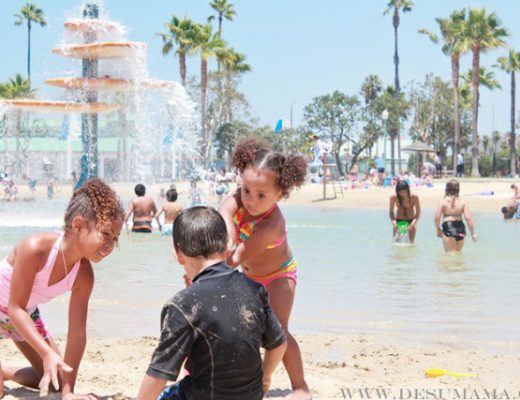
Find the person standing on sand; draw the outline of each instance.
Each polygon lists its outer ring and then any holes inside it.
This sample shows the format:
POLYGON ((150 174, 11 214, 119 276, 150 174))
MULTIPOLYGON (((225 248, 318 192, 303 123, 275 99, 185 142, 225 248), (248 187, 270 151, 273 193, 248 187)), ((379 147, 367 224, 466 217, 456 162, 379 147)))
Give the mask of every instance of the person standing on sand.
POLYGON ((145 196, 146 188, 143 184, 137 184, 134 190, 137 197, 130 202, 125 218, 125 225, 128 226, 128 220, 133 213, 133 221, 132 232, 148 233, 152 233, 152 219, 156 218, 160 231, 161 229, 161 224, 157 217, 157 208, 155 203, 152 198, 145 196))
POLYGON ((463 220, 463 215, 469 228, 473 241, 476 242, 477 238, 475 234, 473 220, 467 202, 459 198, 459 183, 455 180, 450 180, 446 185, 445 194, 444 198, 439 202, 435 216, 435 224, 437 236, 443 239, 444 248, 446 253, 455 251, 460 252, 463 247, 466 234, 466 229, 463 220), (442 226, 440 223, 443 218, 442 226))

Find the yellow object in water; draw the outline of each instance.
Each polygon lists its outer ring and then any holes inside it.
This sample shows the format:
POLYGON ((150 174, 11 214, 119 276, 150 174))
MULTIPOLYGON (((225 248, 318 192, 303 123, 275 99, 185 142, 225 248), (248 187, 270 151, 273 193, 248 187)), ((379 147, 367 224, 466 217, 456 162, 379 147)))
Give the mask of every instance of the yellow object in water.
POLYGON ((432 368, 430 368, 425 371, 425 376, 429 378, 436 378, 444 376, 448 376, 458 378, 471 377, 475 377, 476 375, 477 374, 466 373, 462 373, 452 372, 442 369, 432 368))

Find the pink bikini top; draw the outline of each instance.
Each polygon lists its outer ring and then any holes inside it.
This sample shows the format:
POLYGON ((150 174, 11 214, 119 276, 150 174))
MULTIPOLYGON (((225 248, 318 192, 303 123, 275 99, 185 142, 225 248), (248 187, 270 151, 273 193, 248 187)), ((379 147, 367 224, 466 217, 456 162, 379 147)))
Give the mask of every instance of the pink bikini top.
MULTIPOLYGON (((56 261, 64 234, 62 233, 57 239, 51 250, 44 266, 40 271, 36 273, 31 293, 26 309, 30 309, 47 302, 71 289, 75 281, 81 264, 81 260, 75 263, 73 267, 70 271, 62 280, 51 286, 48 285, 49 279, 56 261)), ((0 263, 0 306, 7 308, 8 304, 13 268, 9 263, 6 256, 0 263)))

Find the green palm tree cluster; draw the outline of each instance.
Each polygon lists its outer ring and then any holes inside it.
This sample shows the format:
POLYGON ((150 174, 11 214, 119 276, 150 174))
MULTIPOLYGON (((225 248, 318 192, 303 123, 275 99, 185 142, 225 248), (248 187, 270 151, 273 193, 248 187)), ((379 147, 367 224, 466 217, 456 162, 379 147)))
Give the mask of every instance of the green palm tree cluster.
POLYGON ((35 91, 31 89, 30 81, 28 79, 24 79, 21 74, 17 74, 14 78, 10 78, 8 82, 4 83, 0 83, 0 98, 9 99, 15 99, 32 97, 34 95, 35 91))
POLYGON ((20 12, 13 15, 16 17, 15 24, 16 26, 20 26, 25 23, 27 27, 28 37, 28 44, 27 67, 27 74, 29 82, 31 78, 31 32, 33 23, 38 24, 43 27, 47 24, 46 19, 45 21, 43 10, 36 5, 37 4, 31 2, 27 2, 20 12))
MULTIPOLYGON (((456 10, 447 18, 437 18, 436 21, 439 27, 442 39, 442 52, 451 58, 454 99, 455 127, 454 132, 454 158, 460 150, 460 114, 459 110, 460 104, 459 98, 460 92, 467 97, 471 87, 471 103, 472 119, 471 124, 472 146, 472 161, 471 176, 479 176, 478 161, 478 123, 479 87, 484 86, 490 89, 500 88, 493 73, 482 68, 480 64, 480 58, 482 54, 494 49, 505 46, 505 39, 509 34, 498 17, 494 12, 489 13, 485 8, 479 8, 469 7, 468 9, 456 10), (459 91, 460 67, 460 57, 466 53, 472 53, 472 64, 471 71, 462 76, 467 84, 459 91)), ((427 34, 432 41, 439 43, 439 36, 425 29, 420 29, 420 33, 427 34)))
POLYGON ((222 36, 224 20, 232 21, 236 14, 233 4, 225 0, 214 0, 209 4, 216 14, 207 18, 207 22, 203 23, 194 22, 188 17, 180 18, 173 16, 170 22, 166 24, 166 32, 160 34, 163 41, 162 55, 174 54, 179 57, 179 65, 182 84, 186 85, 187 70, 186 65, 187 56, 198 54, 200 58, 200 101, 201 129, 203 145, 203 153, 207 155, 211 145, 206 118, 208 79, 209 74, 208 64, 211 59, 216 59, 218 67, 217 84, 219 94, 221 98, 221 113, 226 115, 225 122, 231 122, 232 113, 229 107, 225 107, 224 95, 226 90, 224 86, 228 86, 232 75, 242 74, 251 71, 251 66, 247 64, 245 55, 228 46, 222 36), (212 23, 215 18, 218 22, 218 30, 214 31, 212 23))

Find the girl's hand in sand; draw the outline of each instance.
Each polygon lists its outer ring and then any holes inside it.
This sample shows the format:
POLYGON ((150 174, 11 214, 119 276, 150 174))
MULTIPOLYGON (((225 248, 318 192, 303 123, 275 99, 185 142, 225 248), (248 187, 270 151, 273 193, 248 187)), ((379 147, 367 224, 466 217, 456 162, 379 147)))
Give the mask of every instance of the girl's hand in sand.
POLYGON ((472 234, 472 239, 475 243, 477 241, 477 237, 476 234, 472 234))
POLYGON ((43 363, 44 373, 39 385, 40 390, 40 394, 45 396, 48 394, 49 386, 52 382, 53 387, 57 392, 59 389, 58 370, 61 370, 65 372, 72 372, 73 369, 63 361, 63 360, 58 354, 53 351, 49 351, 43 358, 43 363))
POLYGON ((440 228, 437 228, 437 233, 436 231, 437 237, 442 238, 442 232, 440 228))
POLYGON ((90 393, 85 395, 81 394, 68 393, 64 395, 62 395, 62 400, 96 400, 99 398, 94 394, 90 393))
POLYGON ((267 394, 268 391, 271 385, 271 377, 268 377, 264 376, 263 379, 263 389, 264 395, 267 394))

